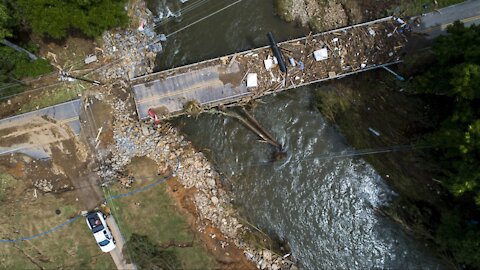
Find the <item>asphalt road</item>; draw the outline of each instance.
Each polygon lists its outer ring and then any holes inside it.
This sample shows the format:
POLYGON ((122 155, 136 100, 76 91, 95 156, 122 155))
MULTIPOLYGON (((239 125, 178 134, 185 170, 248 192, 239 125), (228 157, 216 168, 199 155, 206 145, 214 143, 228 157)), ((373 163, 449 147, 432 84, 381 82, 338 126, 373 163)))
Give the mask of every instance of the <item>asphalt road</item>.
POLYGON ((42 109, 18 115, 6 118, 0 120, 0 127, 4 124, 10 123, 22 119, 28 118, 34 116, 47 116, 59 122, 68 124, 77 136, 80 132, 80 128, 79 115, 81 103, 80 99, 77 99, 42 109))
POLYGON ((457 20, 461 21, 467 26, 480 23, 480 0, 472 0, 450 6, 418 17, 421 21, 419 26, 413 24, 413 31, 419 33, 428 35, 429 38, 433 38, 444 33, 447 27, 457 20))
MULTIPOLYGON (((72 131, 78 136, 80 133, 80 127, 79 114, 81 103, 79 99, 35 111, 2 119, 0 121, 0 130, 7 130, 10 128, 30 122, 33 123, 38 123, 38 117, 47 116, 55 120, 61 124, 66 124, 70 126, 72 131)), ((18 145, 12 144, 9 148, 8 146, 0 147, 0 155, 8 154, 18 152, 26 154, 36 158, 49 158, 49 155, 42 150, 45 143, 53 143, 66 139, 64 138, 51 138, 51 140, 47 142, 36 142, 33 144, 27 144, 18 145)), ((36 128, 32 126, 32 129, 22 129, 23 133, 37 132, 36 128)))

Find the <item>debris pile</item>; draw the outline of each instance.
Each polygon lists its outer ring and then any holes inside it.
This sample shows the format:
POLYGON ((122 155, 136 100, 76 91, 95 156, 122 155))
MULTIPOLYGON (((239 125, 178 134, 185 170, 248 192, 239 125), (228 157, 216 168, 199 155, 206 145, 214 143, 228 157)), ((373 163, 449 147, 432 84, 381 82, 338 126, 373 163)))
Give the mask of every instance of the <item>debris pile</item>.
POLYGON ((288 64, 288 73, 282 73, 270 48, 265 48, 236 56, 236 60, 250 74, 258 74, 258 87, 251 90, 255 96, 261 96, 276 91, 292 88, 322 80, 336 78, 348 73, 379 65, 400 61, 402 51, 406 43, 406 39, 402 24, 393 19, 387 21, 333 31, 279 44, 280 49, 288 64), (273 59, 272 64, 269 59, 273 59))
POLYGON ((49 181, 45 179, 41 179, 43 180, 39 180, 35 181, 34 186, 41 191, 45 193, 52 192, 53 190, 53 184, 49 181))
POLYGON ((114 66, 105 70, 103 75, 109 80, 122 79, 126 81, 132 78, 150 73, 153 71, 156 54, 162 51, 162 46, 160 42, 166 40, 164 35, 157 35, 154 30, 153 14, 148 10, 144 1, 135 1, 134 6, 129 9, 134 13, 129 15, 134 23, 140 26, 133 29, 106 31, 103 36, 104 43, 103 50, 104 56, 112 59, 112 61, 116 61, 114 66))

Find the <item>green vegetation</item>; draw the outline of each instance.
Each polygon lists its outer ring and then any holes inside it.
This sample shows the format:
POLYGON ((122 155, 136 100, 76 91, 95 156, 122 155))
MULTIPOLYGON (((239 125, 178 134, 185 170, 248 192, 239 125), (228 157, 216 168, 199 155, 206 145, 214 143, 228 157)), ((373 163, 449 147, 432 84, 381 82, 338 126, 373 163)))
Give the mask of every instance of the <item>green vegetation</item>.
POLYGON ((73 84, 62 84, 57 87, 53 88, 49 91, 44 93, 39 97, 29 100, 21 106, 18 113, 23 113, 58 104, 72 100, 76 98, 83 93, 86 88, 80 83, 78 82, 73 84))
POLYGON ((46 35, 53 38, 58 39, 66 37, 71 29, 79 30, 84 34, 90 37, 95 37, 101 35, 103 31, 116 26, 124 26, 129 22, 124 7, 127 0, 27 0, 19 0, 11 5, 16 8, 17 16, 25 18, 34 33, 42 36, 46 35))
POLYGON ((292 4, 292 0, 276 0, 276 4, 277 12, 280 17, 287 22, 291 22, 295 19, 294 18, 291 11, 292 4))
POLYGON ((200 104, 197 100, 193 100, 186 102, 183 107, 185 113, 192 116, 197 117, 203 112, 202 108, 200 104))
POLYGON ((41 75, 52 71, 52 67, 50 65, 47 61, 43 59, 39 59, 35 61, 31 61, 28 56, 23 53, 14 50, 6 46, 0 46, 0 81, 4 81, 10 78, 19 79, 27 77, 33 77, 41 75))
MULTIPOLYGON (((88 37, 94 38, 100 36, 105 30, 119 26, 124 26, 129 22, 125 8, 126 0, 8 0, 0 1, 0 40, 6 38, 32 52, 36 52, 37 48, 31 45, 31 35, 43 38, 63 39, 71 34, 80 33, 88 37)), ((15 82, 28 77, 34 77, 51 72, 52 68, 46 59, 32 61, 24 54, 0 43, 0 98, 21 92, 25 88, 15 82)))
POLYGON ((14 187, 16 183, 16 179, 8 173, 0 172, 0 202, 5 200, 7 196, 8 190, 13 187, 14 187))
POLYGON ((0 3, 0 40, 11 35, 10 29, 8 29, 7 25, 8 19, 9 21, 9 16, 7 13, 6 7, 5 7, 3 3, 0 3))
MULTIPOLYGON (((33 62, 26 54, 17 51, 0 43, 0 98, 21 92, 24 88, 23 86, 14 82, 25 78, 34 77, 48 73, 53 70, 51 65, 47 60, 40 58, 33 62)), ((36 48, 30 46, 29 50, 35 52, 36 48)))
POLYGON ((432 154, 442 166, 443 184, 458 200, 454 202, 454 208, 442 214, 441 224, 437 232, 437 240, 442 247, 450 249, 459 261, 480 267, 480 229, 479 225, 480 195, 480 33, 480 26, 472 26, 467 28, 458 22, 448 28, 448 35, 439 37, 433 46, 434 60, 423 74, 415 78, 411 91, 432 96, 442 96, 444 100, 443 113, 447 116, 438 121, 438 127, 426 137, 426 141, 436 146, 432 154))
POLYGON ((146 236, 136 234, 132 234, 129 240, 125 246, 128 251, 131 255, 134 261, 140 269, 159 269, 172 270, 181 269, 181 265, 178 259, 177 255, 174 250, 165 249, 154 243, 146 236))

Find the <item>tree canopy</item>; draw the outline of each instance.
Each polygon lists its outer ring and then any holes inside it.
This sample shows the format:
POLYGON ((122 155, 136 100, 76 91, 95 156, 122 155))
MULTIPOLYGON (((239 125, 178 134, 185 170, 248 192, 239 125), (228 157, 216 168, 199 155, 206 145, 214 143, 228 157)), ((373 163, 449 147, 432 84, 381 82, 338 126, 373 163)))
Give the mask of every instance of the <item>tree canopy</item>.
POLYGON ((11 35, 11 33, 7 26, 7 21, 8 23, 9 16, 7 13, 7 12, 6 8, 4 4, 0 3, 0 40, 1 40, 6 37, 11 35))
POLYGON ((437 240, 441 246, 450 249, 459 260, 466 263, 480 266, 480 231, 478 214, 480 210, 480 26, 464 27, 462 23, 457 22, 448 28, 448 34, 440 37, 434 43, 433 50, 435 60, 423 74, 415 79, 414 88, 418 93, 443 96, 447 102, 444 107, 447 116, 433 133, 428 136, 427 140, 435 146, 435 155, 442 166, 444 177, 443 182, 446 188, 455 196, 460 199, 461 204, 468 207, 455 206, 455 210, 448 210, 443 214, 437 234, 437 240))
POLYGON ((24 18, 34 33, 41 35, 46 35, 58 39, 66 37, 70 29, 76 29, 88 36, 93 37, 101 35, 103 31, 116 26, 123 26, 129 21, 124 8, 126 0, 17 0, 15 5, 20 16, 19 17, 24 18))
POLYGON ((458 22, 447 29, 449 34, 438 38, 433 46, 436 62, 421 76, 416 79, 415 89, 419 92, 448 96, 451 103, 449 115, 432 135, 430 139, 439 147, 440 156, 447 170, 446 186, 455 196, 471 195, 480 207, 480 79, 480 26, 472 26, 467 28, 458 22))

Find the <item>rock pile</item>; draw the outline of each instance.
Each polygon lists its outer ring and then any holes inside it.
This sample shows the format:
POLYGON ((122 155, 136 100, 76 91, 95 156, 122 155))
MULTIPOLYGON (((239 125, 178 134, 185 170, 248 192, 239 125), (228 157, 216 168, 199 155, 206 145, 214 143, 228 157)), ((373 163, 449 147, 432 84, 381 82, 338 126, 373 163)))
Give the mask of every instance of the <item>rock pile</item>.
POLYGON ((34 186, 41 191, 45 193, 52 192, 53 190, 53 184, 49 181, 45 179, 41 179, 43 180, 39 180, 35 181, 34 186))

